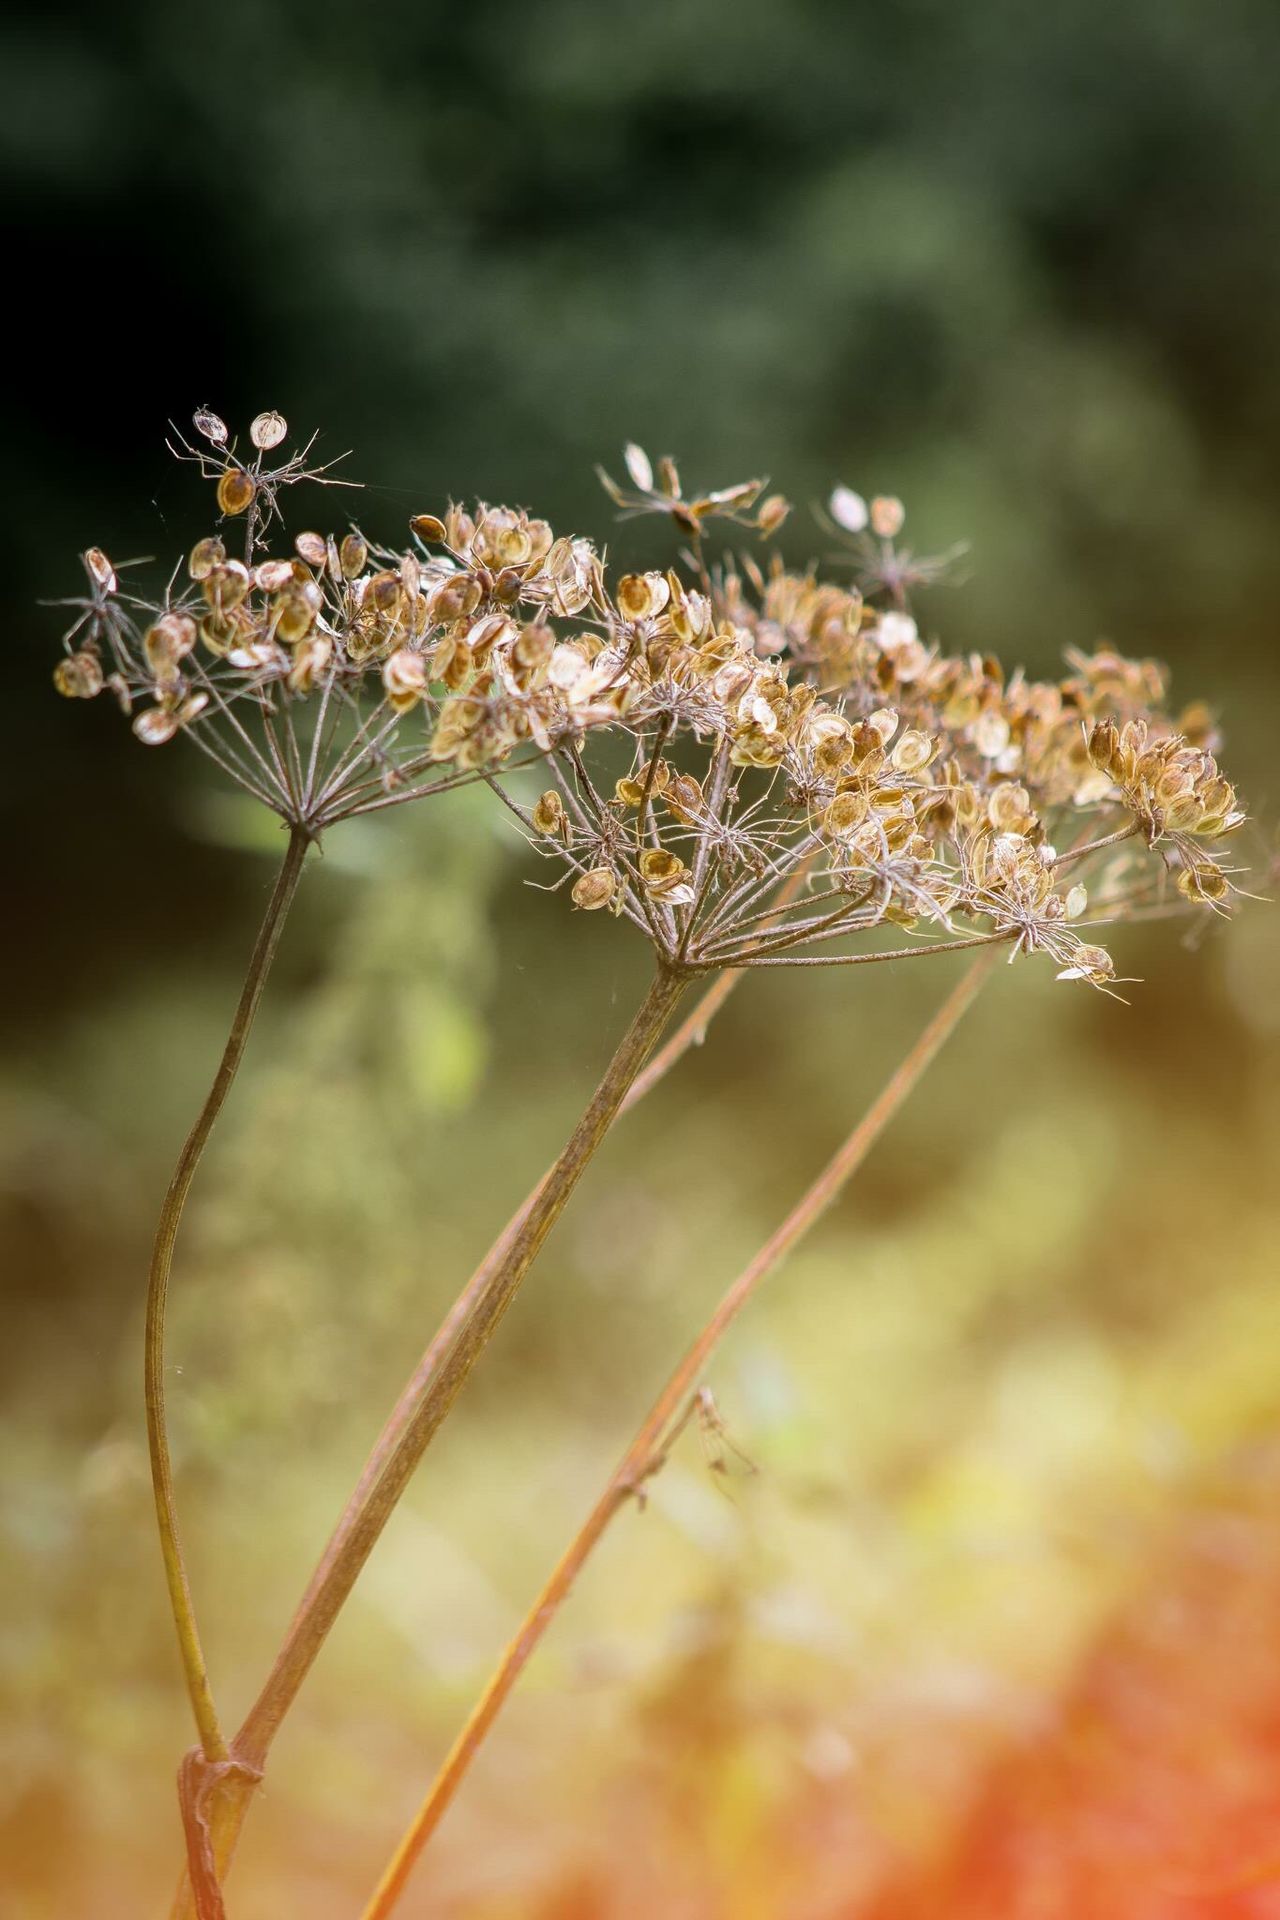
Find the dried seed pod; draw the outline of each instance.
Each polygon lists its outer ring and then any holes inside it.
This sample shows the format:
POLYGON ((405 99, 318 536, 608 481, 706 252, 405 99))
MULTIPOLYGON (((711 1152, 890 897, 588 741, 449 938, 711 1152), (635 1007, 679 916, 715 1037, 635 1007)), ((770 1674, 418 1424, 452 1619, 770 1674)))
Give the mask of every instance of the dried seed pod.
POLYGON ((891 766, 899 773, 915 773, 927 767, 935 757, 938 750, 937 743, 921 730, 909 729, 897 739, 890 756, 891 766))
POLYGON ((643 449, 635 443, 628 443, 624 449, 623 458, 629 475, 633 483, 640 492, 647 493, 653 491, 654 477, 651 462, 643 449))
POLYGON ((319 593, 314 587, 310 594, 303 587, 294 587, 279 595, 273 603, 272 612, 273 626, 276 637, 286 644, 294 644, 304 639, 314 623, 318 607, 319 593))
POLYGON ((228 429, 226 423, 212 410, 202 407, 193 414, 193 424, 197 432, 208 441, 217 446, 224 446, 228 439, 228 429))
POLYGON ((100 548, 92 547, 82 555, 83 563, 93 584, 104 594, 114 593, 117 588, 117 575, 111 563, 104 552, 100 548))
POLYGON ((407 712, 423 698, 427 685, 426 662, 421 654, 408 648, 401 648, 389 656, 382 669, 382 679, 389 703, 398 712, 407 712))
POLYGON ((1074 950, 1071 964, 1057 972, 1057 980, 1085 980, 1095 985, 1104 983, 1114 978, 1115 968, 1110 955, 1101 947, 1082 944, 1074 950))
POLYGON ((64 657, 54 669, 53 678, 57 691, 66 698, 86 699, 95 697, 103 688, 104 678, 101 663, 97 655, 91 649, 82 648, 64 657))
POLYGON ((447 532, 445 524, 438 516, 428 513, 414 515, 409 522, 411 531, 419 538, 428 544, 441 544, 447 542, 447 532))
POLYGON ((868 523, 868 511, 866 502, 861 495, 844 485, 839 485, 832 491, 828 501, 828 510, 835 523, 846 531, 857 534, 865 530, 868 523))
POLYGON ((362 535, 353 530, 343 537, 338 550, 339 565, 342 576, 349 581, 356 579, 363 572, 368 559, 368 546, 362 535))
POLYGON ((880 538, 893 539, 900 532, 905 521, 905 508, 901 500, 893 496, 876 496, 870 504, 869 518, 872 531, 880 538))
POLYGON ((303 696, 311 693, 318 679, 328 666, 332 653, 332 643, 327 635, 315 633, 295 645, 290 669, 287 678, 289 688, 292 693, 303 696))
POLYGON ((644 574, 631 574, 623 576, 616 589, 616 599, 619 611, 626 620, 635 621, 655 617, 667 606, 671 593, 670 585, 664 574, 652 572, 644 574))
POLYGON ((212 569, 203 582, 204 595, 211 608, 221 613, 229 612, 242 604, 248 595, 250 584, 250 573, 243 563, 233 559, 227 559, 212 569))
POLYGON ((264 451, 273 450, 283 442, 288 432, 287 420, 279 412, 272 410, 257 414, 250 427, 250 437, 255 447, 264 451))
POLYGON ((132 722, 132 731, 144 744, 153 745, 163 744, 172 739, 178 730, 179 725, 176 713, 166 707, 155 707, 139 713, 132 722))
POLYGON ((651 891, 658 891, 678 881, 687 870, 684 861, 671 850, 662 848, 648 848, 642 854, 640 860, 641 878, 651 891))
POLYGON ((866 793, 859 790, 850 790, 837 795, 824 812, 822 823, 824 831, 835 838, 846 838, 861 827, 868 817, 870 802, 866 793))
POLYGON ((768 496, 761 504, 756 514, 756 527, 763 537, 768 538, 780 528, 787 518, 791 510, 791 504, 781 493, 768 496))
POLYGON ((561 796, 555 789, 543 791, 531 812, 531 820, 536 831, 547 836, 560 836, 564 834, 567 823, 567 816, 561 796))
POLYGON ((228 467, 219 478, 217 490, 218 505, 222 513, 230 517, 237 516, 247 511, 256 497, 256 485, 251 475, 238 467, 228 467))
POLYGON ((204 582, 216 567, 220 566, 226 559, 226 550, 223 541, 215 536, 207 536, 196 543, 189 556, 188 569, 191 579, 197 582, 204 582))
POLYGON ((575 906, 586 911, 594 911, 609 906, 617 890, 617 880, 613 870, 607 867, 599 867, 590 870, 578 877, 572 889, 571 897, 575 906))
POLYGON ((177 671, 178 663, 192 651, 196 643, 197 629, 195 621, 188 615, 169 612, 162 616, 143 636, 143 649, 150 669, 157 680, 172 678, 177 671))
POLYGON ((259 564, 254 570, 252 575, 253 583, 263 591, 271 593, 277 592, 291 585, 295 579, 294 562, 286 560, 268 560, 259 564))
POLYGON ((1009 744, 1011 733, 1009 722, 1004 714, 994 709, 987 709, 981 713, 971 729, 974 746, 982 758, 992 760, 998 758, 1009 744))
POLYGON ((325 538, 317 533, 305 531, 295 536, 295 551, 308 566, 321 571, 326 563, 327 548, 325 538))

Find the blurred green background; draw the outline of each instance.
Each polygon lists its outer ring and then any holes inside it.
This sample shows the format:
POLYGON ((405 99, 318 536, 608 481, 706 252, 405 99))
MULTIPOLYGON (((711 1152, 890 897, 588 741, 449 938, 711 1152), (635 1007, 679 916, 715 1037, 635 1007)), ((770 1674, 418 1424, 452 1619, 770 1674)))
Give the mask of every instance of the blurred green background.
MULTIPOLYGON (((144 753, 112 713, 52 697, 56 611, 88 543, 170 564, 204 525, 205 495, 163 452, 164 421, 210 402, 238 426, 269 405, 352 457, 365 529, 388 540, 451 493, 517 502, 623 547, 590 472, 632 436, 710 485, 765 472, 801 506, 782 542, 798 560, 824 547, 806 508, 836 481, 902 494, 917 545, 971 544, 962 581, 926 599, 927 630, 1049 672, 1066 644, 1157 654, 1222 714, 1229 766, 1261 821, 1246 842, 1263 895, 1273 858, 1280 572, 1280 15, 1272 0, 1077 0, 1070 6, 738 0, 338 7, 128 0, 116 8, 16 8, 0 32, 0 124, 8 236, 6 861, 0 1183, 4 1403, 0 1419, 0 1812, 6 1915, 158 1913, 176 1861, 172 1766, 188 1739, 150 1520, 138 1380, 143 1272, 158 1197, 220 1046, 276 849, 180 749, 144 753)), ((599 1554, 476 1769, 404 1907, 457 1920, 835 1920, 838 1915, 1280 1915, 1280 1322, 1276 1277, 1280 937, 1259 906, 1192 947, 1166 928, 1120 942, 1132 1005, 1055 986, 1047 967, 1002 972, 855 1188, 727 1342, 710 1378, 732 1434, 761 1471, 720 1486, 692 1437, 599 1554)), ((215 1678, 231 1719, 248 1702, 382 1414, 466 1270, 562 1140, 640 990, 645 958, 623 931, 529 888, 522 846, 480 797, 338 829, 305 881, 248 1065, 206 1165, 178 1257, 170 1386, 186 1526, 215 1678)), ((949 983, 942 964, 876 976, 772 976, 737 993, 701 1051, 610 1141, 386 1538, 283 1737, 236 1875, 236 1920, 352 1915, 491 1662, 697 1321, 846 1130, 949 983)))

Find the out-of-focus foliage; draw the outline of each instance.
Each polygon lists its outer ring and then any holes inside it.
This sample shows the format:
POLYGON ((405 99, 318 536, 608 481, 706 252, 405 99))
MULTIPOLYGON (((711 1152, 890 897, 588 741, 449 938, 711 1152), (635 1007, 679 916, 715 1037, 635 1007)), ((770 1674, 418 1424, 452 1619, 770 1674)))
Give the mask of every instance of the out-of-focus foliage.
MULTIPOLYGON (((925 624, 1042 669, 1100 637, 1172 660, 1176 692, 1216 699, 1245 796, 1273 817, 1280 438, 1280 144, 1273 107, 1280 20, 1269 0, 929 4, 539 5, 192 8, 133 0, 109 13, 15 13, 0 37, 0 149, 11 169, 9 475, 5 1065, 0 1076, 0 1269, 4 1276, 0 1827, 21 1920, 157 1910, 174 1864, 171 1763, 187 1740, 151 1525, 138 1399, 141 1284, 153 1206, 216 1055, 268 874, 260 830, 48 688, 54 616, 31 603, 71 588, 77 547, 178 556, 191 527, 160 512, 163 419, 207 400, 236 418, 271 404, 354 452, 362 521, 389 537, 456 487, 606 528, 589 469, 633 435, 712 484, 764 468, 802 504, 837 480, 903 494, 924 545, 971 542, 965 585, 930 596, 925 624)), ((1127 936, 1128 1009, 1001 974, 853 1193, 742 1324, 712 1374, 721 1412, 760 1474, 712 1476, 693 1435, 602 1551, 477 1768, 406 1908, 468 1917, 822 1919, 885 1912, 1167 1914, 1269 1912, 1266 1777, 1280 1705, 1268 1512, 1280 1391, 1276 1321, 1277 931, 1262 908, 1198 952, 1127 936)), ((461 1276, 561 1140, 635 997, 640 960, 614 930, 519 886, 532 870, 483 796, 457 795, 415 821, 337 832, 305 882, 263 1018, 179 1249, 171 1380, 185 1510, 215 1676, 232 1716, 249 1698, 377 1423, 461 1276)), ((611 1140, 373 1563, 285 1737, 241 1858, 238 1915, 352 1913, 462 1711, 696 1319, 810 1176, 946 986, 908 977, 750 982, 692 1061, 611 1140)), ((797 514, 782 544, 800 557, 824 537, 797 514)))

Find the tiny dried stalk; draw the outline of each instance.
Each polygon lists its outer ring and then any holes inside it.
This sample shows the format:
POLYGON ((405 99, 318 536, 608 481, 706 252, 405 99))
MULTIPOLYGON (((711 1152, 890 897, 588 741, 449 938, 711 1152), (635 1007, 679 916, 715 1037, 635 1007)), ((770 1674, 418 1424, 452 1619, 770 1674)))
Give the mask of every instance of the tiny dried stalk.
POLYGON ((732 1283, 674 1371, 622 1457, 599 1500, 525 1616, 438 1773, 360 1919, 387 1920, 404 1889, 412 1869, 434 1833, 494 1721, 591 1554, 619 1510, 662 1465, 673 1440, 688 1418, 687 1403, 712 1352, 753 1294, 838 1197, 918 1083, 971 1004, 998 955, 989 949, 970 966, 841 1147, 767 1242, 732 1283))
POLYGON ((210 1134, 234 1082, 310 843, 305 831, 294 828, 253 949, 240 997, 214 1081, 181 1152, 160 1210, 149 1273, 144 1340, 144 1387, 150 1463, 165 1572, 189 1696, 204 1756, 210 1762, 225 1761, 229 1753, 217 1716, 202 1648, 180 1539, 167 1428, 164 1355, 167 1298, 175 1243, 189 1190, 210 1134))

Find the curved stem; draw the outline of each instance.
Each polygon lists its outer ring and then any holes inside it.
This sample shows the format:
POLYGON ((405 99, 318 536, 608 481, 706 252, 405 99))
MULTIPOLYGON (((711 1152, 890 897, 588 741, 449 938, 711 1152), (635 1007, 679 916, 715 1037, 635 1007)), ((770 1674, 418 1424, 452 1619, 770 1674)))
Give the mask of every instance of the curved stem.
MULTIPOLYGON (((660 969, 561 1154, 490 1250, 453 1305, 392 1411, 297 1609, 268 1678, 228 1751, 234 1766, 216 1780, 208 1804, 210 1844, 218 1878, 223 1877, 273 1739, 418 1464, 514 1298, 524 1278, 607 1131, 688 983, 683 975, 660 969)), ((191 1912, 189 1888, 182 1887, 174 1912, 191 1912)))
POLYGON ((413 1867, 442 1818, 494 1721, 591 1553, 622 1506, 663 1463, 672 1440, 687 1418, 687 1401, 710 1354, 759 1286, 778 1266, 839 1195, 906 1100, 972 1002, 998 955, 990 950, 975 961, 929 1023, 835 1155, 770 1238, 728 1288, 675 1369, 623 1455, 594 1508, 524 1618, 442 1766, 360 1919, 385 1920, 397 1903, 413 1867))
POLYGON ((144 1339, 144 1389, 152 1481, 166 1578, 190 1701, 204 1755, 213 1763, 227 1759, 228 1747, 220 1729, 204 1659, 179 1534, 166 1418, 164 1349, 167 1297, 175 1243, 189 1189, 204 1149, 236 1075, 310 842, 304 830, 294 828, 250 958, 245 981, 218 1069, 201 1110, 183 1146, 163 1202, 157 1226, 149 1272, 144 1339))

